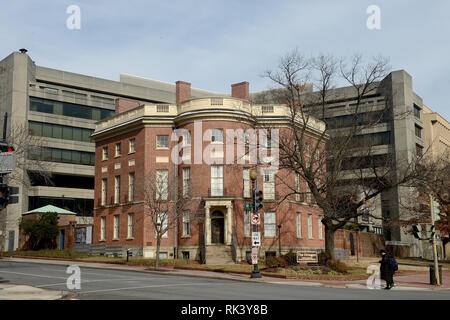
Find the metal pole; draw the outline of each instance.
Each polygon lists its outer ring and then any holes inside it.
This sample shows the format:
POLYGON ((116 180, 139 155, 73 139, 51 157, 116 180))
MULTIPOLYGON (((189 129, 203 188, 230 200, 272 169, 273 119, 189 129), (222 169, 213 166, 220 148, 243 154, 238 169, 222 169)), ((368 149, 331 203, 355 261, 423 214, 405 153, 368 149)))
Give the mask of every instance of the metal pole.
MULTIPOLYGON (((439 269, 437 253, 436 236, 436 232, 433 233, 432 240, 433 249, 434 267, 435 271, 436 285, 440 287, 439 269)), ((433 227, 435 222, 433 211, 433 199, 431 193, 430 196, 430 203, 431 221, 433 227)))
MULTIPOLYGON (((258 263, 257 261, 255 265, 254 263, 254 270, 252 271, 251 278, 261 278, 261 276, 260 272, 258 268, 258 263)), ((252 195, 254 195, 255 189, 255 180, 252 180, 252 195)), ((258 232, 258 225, 254 224, 253 226, 253 230, 254 232, 258 232)), ((253 203, 252 213, 256 213, 255 207, 253 203)))

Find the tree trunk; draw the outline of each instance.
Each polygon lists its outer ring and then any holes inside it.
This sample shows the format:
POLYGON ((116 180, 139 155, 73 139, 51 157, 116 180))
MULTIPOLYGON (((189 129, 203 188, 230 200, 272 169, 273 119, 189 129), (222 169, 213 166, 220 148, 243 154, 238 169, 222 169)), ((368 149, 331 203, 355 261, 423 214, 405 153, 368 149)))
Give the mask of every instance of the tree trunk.
POLYGON ((335 231, 333 228, 329 228, 326 224, 325 227, 325 251, 330 254, 331 259, 335 260, 334 259, 334 237, 335 231))
POLYGON ((160 251, 160 247, 161 237, 160 235, 157 235, 157 239, 156 254, 155 268, 158 268, 159 264, 160 254, 159 255, 160 251))

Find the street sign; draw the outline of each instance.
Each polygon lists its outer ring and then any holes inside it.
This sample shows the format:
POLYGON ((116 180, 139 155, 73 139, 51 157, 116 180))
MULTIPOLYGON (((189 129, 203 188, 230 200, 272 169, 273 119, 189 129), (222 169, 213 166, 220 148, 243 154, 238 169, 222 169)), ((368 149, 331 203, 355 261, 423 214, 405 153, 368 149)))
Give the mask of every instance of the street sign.
POLYGON ((251 203, 247 203, 243 206, 246 208, 244 209, 248 211, 252 210, 253 206, 251 203))
POLYGON ((258 248, 256 247, 252 247, 251 257, 252 259, 252 264, 257 264, 258 262, 258 248))
POLYGON ((260 245, 260 232, 252 232, 252 246, 255 247, 259 247, 260 245))
POLYGON ((252 225, 259 225, 260 223, 260 214, 254 213, 256 214, 252 214, 251 221, 252 225))
POLYGON ((318 258, 317 251, 305 249, 297 251, 297 263, 316 263, 318 262, 318 258))

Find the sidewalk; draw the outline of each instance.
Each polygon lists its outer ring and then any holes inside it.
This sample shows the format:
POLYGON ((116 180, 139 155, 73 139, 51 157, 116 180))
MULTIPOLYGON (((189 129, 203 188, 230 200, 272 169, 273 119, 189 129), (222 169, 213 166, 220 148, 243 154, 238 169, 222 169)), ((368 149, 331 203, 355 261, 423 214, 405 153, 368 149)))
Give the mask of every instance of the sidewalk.
MULTIPOLYGON (((277 284, 305 286, 342 288, 371 290, 366 285, 366 280, 308 280, 286 279, 264 276, 258 279, 252 279, 246 274, 228 273, 208 271, 161 268, 157 270, 153 270, 147 267, 120 265, 104 263, 83 262, 66 260, 52 260, 38 259, 16 258, 8 258, 4 257, 2 261, 35 263, 40 264, 45 264, 62 265, 66 266, 74 264, 80 267, 89 268, 138 272, 179 276, 195 277, 250 282, 257 282, 277 284)), ((443 279, 443 285, 437 287, 429 284, 429 272, 421 272, 409 275, 394 276, 395 287, 390 290, 449 290, 450 294, 450 271, 444 269, 442 273, 443 279)), ((25 298, 25 294, 22 299, 32 299, 38 295, 30 289, 26 289, 30 292, 30 298, 25 298)), ((6 285, 0 283, 0 299, 2 299, 1 288, 6 285)), ((49 297, 55 297, 56 293, 48 293, 49 297)), ((384 281, 381 281, 381 287, 384 287, 384 281)), ((19 292, 25 288, 18 288, 19 292)), ((59 291, 60 296, 56 299, 63 297, 59 291)), ((27 287, 25 286, 15 286, 18 287, 27 287)), ((9 287, 8 290, 14 290, 9 287)), ((37 290, 48 291, 42 289, 37 290)))
POLYGON ((36 288, 31 286, 23 285, 19 285, 11 284, 3 282, 4 283, 0 283, 0 300, 56 300, 61 299, 67 295, 67 293, 63 291, 52 290, 36 288))

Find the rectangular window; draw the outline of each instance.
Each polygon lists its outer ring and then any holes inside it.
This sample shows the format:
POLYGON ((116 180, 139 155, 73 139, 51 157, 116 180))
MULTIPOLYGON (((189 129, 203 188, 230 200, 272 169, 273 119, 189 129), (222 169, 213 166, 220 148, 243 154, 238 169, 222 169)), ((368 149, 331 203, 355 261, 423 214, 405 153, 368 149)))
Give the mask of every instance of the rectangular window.
POLYGON ((212 129, 211 136, 211 142, 214 143, 223 143, 223 129, 212 129))
POLYGON ((116 240, 114 239, 119 239, 119 225, 120 219, 119 221, 120 216, 119 215, 115 215, 114 218, 114 235, 113 239, 116 240))
POLYGON ((312 203, 312 199, 311 192, 310 188, 307 182, 306 183, 306 203, 310 204, 312 203))
POLYGON ((421 108, 415 104, 414 105, 414 115, 415 117, 420 119, 420 116, 421 108))
POLYGON ((295 199, 296 201, 300 201, 301 199, 299 191, 300 193, 300 176, 297 172, 295 175, 295 190, 296 194, 295 195, 295 199))
POLYGON ((120 176, 115 176, 115 190, 114 199, 114 203, 117 204, 120 202, 120 176))
POLYGON ((135 174, 136 173, 132 172, 130 173, 129 174, 129 191, 128 189, 129 196, 129 200, 127 201, 134 201, 135 181, 135 174))
POLYGON ((162 238, 167 238, 168 236, 168 217, 166 212, 160 212, 157 216, 157 223, 158 225, 161 224, 160 229, 162 233, 162 238))
POLYGON ((245 198, 249 198, 251 197, 250 190, 250 182, 249 173, 249 169, 243 169, 243 197, 245 198))
POLYGON ((416 145, 416 156, 421 157, 423 154, 423 147, 417 144, 416 145))
POLYGON ((101 234, 100 232, 101 237, 100 240, 104 241, 106 238, 106 217, 101 217, 101 234))
POLYGON ((415 125, 415 135, 420 138, 422 137, 422 128, 416 124, 415 125))
POLYGON ((318 237, 321 241, 323 238, 323 230, 322 217, 319 216, 318 219, 318 237))
POLYGON ((250 215, 251 215, 250 211, 245 210, 244 213, 244 236, 246 237, 250 237, 250 215))
POLYGON ((190 211, 188 210, 183 212, 183 236, 190 236, 190 211))
POLYGON ((117 143, 115 146, 115 156, 117 157, 121 155, 121 143, 117 143))
POLYGON ((101 200, 101 204, 102 206, 106 205, 107 193, 107 179, 105 178, 103 179, 102 180, 102 189, 101 200))
POLYGON ((313 227, 312 222, 313 224, 312 215, 308 215, 308 237, 309 239, 313 239, 313 227))
POLYGON ((211 196, 223 196, 223 166, 219 165, 219 166, 214 165, 212 166, 211 167, 211 196))
POLYGON ((167 200, 168 198, 168 170, 156 170, 156 195, 156 199, 161 200, 167 200))
POLYGON ((133 238, 134 236, 134 215, 135 214, 131 213, 129 214, 128 215, 128 238, 133 238))
POLYGON ((191 136, 189 131, 185 131, 183 134, 183 145, 186 146, 190 146, 191 144, 191 136))
POLYGON ((272 200, 275 199, 275 184, 274 173, 265 173, 264 175, 263 190, 264 198, 268 200, 272 200))
POLYGON ((103 147, 102 152, 102 160, 108 160, 108 147, 103 147))
POLYGON ((168 148, 169 146, 169 139, 168 135, 158 135, 157 138, 157 148, 168 148))
POLYGON ((183 196, 185 197, 189 197, 190 195, 190 184, 191 186, 190 179, 190 169, 188 166, 187 168, 183 168, 183 196))
POLYGON ((297 237, 300 238, 302 237, 301 230, 301 213, 297 213, 296 216, 296 225, 297 237))
POLYGON ((265 212, 264 215, 264 236, 267 237, 275 237, 276 235, 276 213, 274 212, 265 212))
POLYGON ((129 142, 129 153, 134 153, 135 151, 135 139, 133 138, 134 139, 130 139, 129 142))

